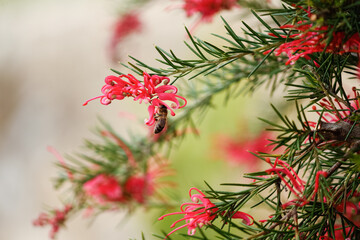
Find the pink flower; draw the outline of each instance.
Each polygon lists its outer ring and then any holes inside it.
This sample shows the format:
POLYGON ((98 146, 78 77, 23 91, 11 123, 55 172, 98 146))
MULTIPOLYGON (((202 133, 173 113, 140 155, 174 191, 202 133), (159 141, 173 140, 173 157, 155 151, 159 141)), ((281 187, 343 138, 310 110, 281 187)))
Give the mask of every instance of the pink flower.
POLYGON ((235 6, 237 6, 237 1, 235 0, 185 0, 183 7, 186 12, 187 16, 189 17, 198 12, 201 16, 201 20, 203 20, 207 21, 211 20, 214 15, 222 10, 228 10, 235 6))
POLYGON ((235 140, 227 136, 218 136, 216 139, 216 145, 225 156, 224 156, 228 161, 239 164, 243 164, 247 165, 250 169, 256 169, 258 164, 261 161, 255 156, 251 153, 264 152, 271 152, 272 147, 268 145, 272 142, 268 140, 270 138, 270 134, 264 131, 260 135, 253 139, 241 140, 235 140))
MULTIPOLYGON (((335 206, 335 208, 338 212, 342 213, 345 217, 355 225, 358 227, 360 227, 360 203, 357 195, 356 198, 349 200, 349 196, 346 196, 348 197, 344 200, 345 202, 346 203, 342 202, 339 204, 335 206)), ((342 229, 338 230, 339 234, 340 235, 342 235, 342 229)), ((347 233, 352 229, 349 229, 345 232, 347 233)), ((350 226, 345 227, 348 228, 350 228, 350 226)), ((339 224, 340 226, 338 227, 341 227, 341 225, 339 224)))
MULTIPOLYGON (((311 196, 304 196, 305 182, 301 179, 293 168, 287 163, 277 158, 273 164, 271 162, 269 158, 264 159, 273 167, 264 171, 269 174, 276 174, 290 191, 298 198, 289 201, 283 204, 282 206, 284 209, 291 205, 302 206, 308 204, 310 199, 314 199, 315 196, 318 191, 319 187, 320 175, 325 178, 328 176, 326 171, 317 171, 315 178, 314 190, 311 196)), ((324 198, 324 202, 326 202, 326 198, 324 198)))
POLYGON ((157 189, 165 187, 173 186, 173 182, 166 182, 159 179, 165 176, 170 176, 171 174, 168 163, 165 159, 157 158, 159 159, 149 159, 146 173, 142 174, 138 173, 130 176, 126 180, 124 184, 124 194, 126 197, 126 201, 130 201, 134 200, 140 204, 146 204, 148 198, 154 195, 160 198, 162 196, 157 191, 155 195, 155 192, 157 189))
POLYGON ((289 164, 284 161, 283 161, 278 158, 276 158, 275 162, 272 164, 269 158, 266 158, 266 161, 273 167, 264 171, 269 174, 276 174, 290 191, 298 198, 293 200, 292 200, 287 203, 283 204, 283 208, 285 208, 290 205, 296 205, 301 206, 305 205, 308 201, 302 196, 305 188, 304 183, 304 181, 300 178, 296 172, 289 164), (288 179, 287 181, 285 178, 286 176, 288 179))
MULTIPOLYGON (((328 99, 321 99, 323 100, 319 102, 320 106, 324 109, 324 113, 322 114, 318 111, 316 106, 313 106, 312 109, 317 112, 318 115, 321 116, 321 120, 328 123, 332 123, 341 121, 350 122, 349 117, 351 113, 350 109, 342 103, 341 103, 336 99, 333 100, 334 104, 333 106, 328 99), (338 107, 335 110, 334 107, 338 107)), ((359 94, 356 89, 355 87, 352 88, 353 94, 353 96, 348 96, 350 103, 354 110, 356 110, 360 109, 359 100, 359 94)), ((317 124, 317 123, 312 121, 308 121, 307 124, 311 127, 315 128, 317 124)))
POLYGON ((101 174, 84 183, 83 188, 83 189, 88 196, 94 198, 98 203, 103 204, 109 202, 118 202, 123 200, 123 192, 121 187, 117 180, 114 176, 110 176, 103 174, 101 174))
MULTIPOLYGON (((159 162, 163 159, 158 158, 154 163, 151 158, 147 165, 147 171, 143 172, 139 171, 139 167, 136 165, 131 165, 130 167, 129 175, 126 174, 125 178, 120 181, 114 176, 104 174, 100 174, 84 183, 83 185, 83 189, 86 195, 101 205, 117 203, 124 207, 129 206, 135 202, 144 205, 147 203, 148 198, 156 194, 154 190, 171 183, 161 181, 160 178, 165 176, 169 176, 171 172, 170 172, 167 162, 159 162)), ((161 195, 157 193, 158 198, 161 195)))
POLYGON ((132 176, 127 179, 127 180, 124 187, 125 191, 129 196, 129 197, 133 199, 139 203, 145 203, 145 199, 150 196, 154 193, 154 187, 150 179, 145 176, 132 176))
POLYGON ((133 12, 131 12, 119 17, 114 26, 113 35, 112 35, 109 48, 113 61, 117 60, 116 48, 119 43, 127 36, 133 33, 141 30, 142 25, 139 19, 137 14, 133 12))
MULTIPOLYGON (((289 39, 289 41, 282 44, 274 51, 277 56, 283 53, 285 53, 289 58, 285 65, 293 64, 300 58, 310 59, 309 55, 315 53, 320 53, 324 51, 328 53, 342 54, 352 52, 356 53, 360 53, 360 38, 359 34, 355 34, 350 37, 345 43, 344 40, 346 35, 345 32, 336 32, 332 33, 332 37, 328 35, 329 29, 334 28, 331 26, 325 26, 315 27, 311 24, 304 24, 300 22, 296 25, 284 25, 280 28, 285 29, 290 29, 297 32, 287 36, 286 34, 280 37, 289 39), (332 38, 329 44, 328 43, 330 37, 332 38)), ((263 53, 266 54, 271 51, 267 51, 263 53)), ((274 37, 276 35, 270 34, 274 37)))
POLYGON ((64 209, 62 211, 55 209, 53 213, 49 214, 45 213, 41 213, 38 218, 33 221, 33 225, 36 226, 40 226, 51 225, 52 227, 50 233, 50 238, 54 239, 56 234, 59 230, 61 226, 63 226, 65 221, 66 221, 67 214, 72 210, 72 206, 70 205, 66 205, 64 209))
MULTIPOLYGON (((165 239, 170 235, 180 229, 187 227, 188 229, 188 235, 194 235, 198 226, 200 228, 205 225, 210 225, 213 220, 217 217, 218 208, 197 188, 190 188, 189 193, 192 203, 185 203, 180 206, 181 212, 176 212, 163 215, 157 220, 161 220, 168 216, 180 214, 184 214, 184 217, 174 222, 170 227, 173 228, 178 223, 185 220, 185 224, 179 227, 168 233, 165 239), (198 191, 196 194, 192 194, 192 190, 198 191)), ((253 218, 248 214, 239 211, 239 212, 229 214, 228 212, 227 215, 231 215, 232 218, 240 218, 244 220, 245 224, 249 225, 253 224, 253 218)), ((219 214, 224 215, 224 212, 219 214)))
MULTIPOLYGON (((350 238, 344 238, 344 234, 347 235, 351 234, 351 233, 354 229, 355 228, 351 228, 349 225, 345 225, 343 229, 343 227, 342 224, 335 224, 334 227, 335 240, 350 240, 350 238), (342 230, 345 229, 345 232, 342 230)), ((326 235, 320 237, 319 240, 334 240, 334 239, 328 236, 328 233, 324 234, 326 235)))
POLYGON ((151 104, 148 108, 149 118, 146 123, 149 127, 155 123, 155 116, 161 104, 162 105, 166 106, 172 116, 175 116, 175 112, 172 110, 184 107, 187 103, 185 98, 176 94, 178 90, 174 85, 168 85, 170 79, 167 77, 155 75, 150 76, 150 75, 144 72, 143 74, 144 78, 143 83, 130 74, 126 75, 120 75, 119 77, 113 76, 109 76, 105 78, 105 84, 102 88, 103 95, 88 100, 82 105, 86 105, 90 101, 100 98, 100 102, 104 105, 109 105, 114 99, 122 100, 126 97, 132 97, 136 102, 138 99, 141 104, 143 102, 151 104), (179 99, 183 100, 185 104, 180 105, 179 99), (172 102, 171 107, 164 101, 168 101, 172 102), (157 86, 162 83, 163 85, 157 86))

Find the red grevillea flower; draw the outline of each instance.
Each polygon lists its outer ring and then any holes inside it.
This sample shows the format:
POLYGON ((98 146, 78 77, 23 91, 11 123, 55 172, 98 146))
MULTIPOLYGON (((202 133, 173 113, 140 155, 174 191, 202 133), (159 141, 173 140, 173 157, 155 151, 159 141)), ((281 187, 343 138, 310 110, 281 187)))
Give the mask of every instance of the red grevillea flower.
MULTIPOLYGON (((328 123, 331 122, 336 122, 343 121, 350 122, 349 117, 351 113, 350 109, 336 99, 333 100, 333 104, 328 100, 324 98, 319 102, 320 106, 324 109, 324 113, 322 114, 318 111, 316 105, 311 108, 318 113, 321 117, 321 120, 328 123)), ((359 100, 359 94, 356 89, 355 87, 352 88, 353 94, 353 96, 348 95, 348 99, 350 100, 352 108, 356 110, 360 109, 359 100)), ((308 125, 314 128, 316 127, 317 123, 312 121, 308 121, 308 125)))
POLYGON ((119 203, 123 206, 129 205, 133 202, 136 202, 140 204, 146 204, 148 198, 155 194, 156 189, 166 186, 171 186, 171 182, 160 181, 161 177, 172 175, 167 162, 162 163, 156 162, 156 163, 149 161, 147 170, 144 174, 137 171, 129 176, 121 182, 114 176, 103 174, 98 175, 83 184, 83 189, 85 193, 90 199, 94 199, 97 203, 103 205, 111 203, 119 203))
POLYGON ((123 195, 123 191, 120 185, 117 180, 114 176, 109 176, 104 174, 100 174, 84 183, 83 188, 83 189, 88 196, 94 198, 98 203, 102 204, 110 202, 116 202, 121 201, 124 199, 123 195))
MULTIPOLYGON (((188 235, 194 235, 198 226, 200 228, 205 225, 210 225, 213 220, 217 217, 217 213, 218 209, 215 204, 214 204, 207 198, 203 192, 196 188, 190 188, 189 193, 192 203, 185 203, 180 206, 181 212, 176 212, 163 215, 157 220, 161 220, 168 216, 180 214, 184 214, 184 217, 174 222, 170 227, 173 228, 178 223, 185 220, 185 224, 175 229, 168 234, 165 239, 170 235, 180 229, 187 227, 188 229, 188 235), (192 190, 194 190, 198 193, 192 194, 192 190)), ((248 225, 253 225, 253 217, 246 213, 238 211, 239 212, 229 214, 227 213, 230 217, 243 219, 244 223, 248 225)), ((224 212, 219 214, 224 215, 224 212)))
MULTIPOLYGON (((350 240, 350 238, 346 238, 343 236, 350 236, 350 235, 354 229, 347 221, 351 221, 352 223, 358 227, 360 227, 360 206, 359 206, 352 201, 347 200, 345 203, 341 203, 335 206, 336 210, 341 213, 347 218, 347 219, 346 223, 344 220, 343 224, 338 223, 334 225, 334 229, 335 239, 338 240, 345 240, 349 239, 350 240)), ((334 240, 327 235, 329 234, 325 234, 325 235, 320 237, 320 239, 327 240, 334 240)))
MULTIPOLYGON (((282 44, 275 50, 275 54, 278 55, 285 53, 289 58, 285 65, 293 64, 300 58, 310 59, 309 55, 315 53, 320 53, 324 51, 328 53, 342 54, 351 52, 360 53, 360 37, 357 33, 353 35, 344 42, 346 36, 345 32, 333 32, 331 36, 328 35, 329 30, 333 28, 332 26, 325 26, 315 27, 311 24, 304 24, 300 22, 296 25, 290 25, 290 24, 281 26, 282 29, 289 29, 297 32, 288 36, 286 35, 280 36, 283 38, 287 38, 289 41, 282 44), (328 45, 329 39, 330 41, 328 45)), ((266 54, 271 51, 267 51, 263 53, 266 54)), ((271 34, 272 36, 276 35, 271 34)))
MULTIPOLYGON (((282 206, 284 209, 292 205, 300 206, 300 207, 305 205, 309 203, 309 199, 313 199, 319 188, 320 176, 327 177, 328 173, 324 171, 317 171, 315 178, 314 190, 312 194, 308 197, 304 196, 305 182, 301 179, 293 168, 287 163, 277 158, 273 164, 271 162, 269 158, 266 158, 266 161, 273 167, 264 171, 270 174, 276 174, 290 191, 298 198, 289 201, 283 204, 282 206), (285 179, 288 178, 288 180, 285 179)), ((324 197, 324 203, 326 200, 324 197)))
POLYGON ((283 161, 278 158, 276 158, 275 162, 272 164, 269 158, 266 158, 266 161, 273 167, 264 171, 268 173, 269 174, 276 174, 290 191, 298 198, 293 200, 292 200, 282 205, 284 206, 281 207, 285 208, 288 206, 293 205, 302 206, 308 203, 307 199, 302 196, 305 188, 304 183, 304 181, 300 178, 296 172, 289 164, 284 161, 283 161), (288 179, 287 181, 285 178, 286 176, 288 179))
POLYGON ((55 209, 52 214, 42 213, 40 214, 38 218, 33 221, 33 225, 36 226, 40 226, 51 225, 52 227, 50 233, 50 238, 54 239, 61 226, 63 226, 65 221, 66 221, 67 214, 72 210, 72 206, 67 204, 63 210, 59 210, 55 209))
POLYGON ((209 21, 217 13, 222 10, 228 10, 235 6, 237 6, 237 1, 235 0, 185 0, 185 2, 183 6, 184 11, 185 10, 188 17, 192 16, 194 14, 199 13, 201 16, 201 20, 209 21))
POLYGON ((304 181, 300 178, 296 172, 289 164, 284 161, 283 161, 278 158, 276 158, 275 162, 272 164, 269 158, 266 158, 266 161, 273 167, 264 171, 268 173, 268 174, 272 174, 274 173, 278 175, 282 181, 291 192, 296 196, 300 198, 300 196, 303 192, 305 187, 304 186, 304 181), (284 177, 288 178, 291 184, 291 186, 288 181, 286 181, 284 177))
POLYGON ((227 136, 218 136, 216 139, 216 144, 220 150, 224 153, 226 160, 235 163, 240 164, 244 164, 248 166, 248 168, 256 170, 259 162, 260 164, 260 159, 253 155, 252 153, 263 152, 271 152, 272 147, 268 145, 272 142, 268 140, 271 137, 269 133, 264 131, 253 139, 247 139, 246 141, 242 140, 235 140, 227 136))
POLYGON ((169 176, 173 174, 166 159, 159 158, 157 159, 149 159, 148 163, 148 167, 146 173, 138 173, 131 176, 125 181, 124 186, 124 194, 126 197, 126 201, 134 201, 140 204, 146 204, 149 197, 155 195, 161 199, 161 194, 155 190, 165 187, 173 187, 175 183, 171 182, 163 181, 161 177, 169 176))
POLYGON ((121 16, 120 17, 116 22, 114 26, 113 33, 111 39, 109 48, 112 59, 115 61, 117 60, 116 48, 119 43, 127 36, 135 32, 137 32, 141 30, 142 25, 138 17, 138 13, 131 12, 121 16))
POLYGON ((98 98, 100 98, 100 102, 104 105, 109 105, 114 99, 122 100, 126 97, 132 97, 135 101, 139 100, 140 104, 143 101, 150 104, 148 108, 149 118, 145 123, 149 126, 153 125, 156 122, 154 117, 157 112, 160 105, 166 106, 172 116, 175 116, 173 109, 183 108, 187 103, 185 98, 176 94, 178 90, 174 85, 168 85, 170 79, 167 77, 155 75, 150 76, 150 75, 144 72, 143 75, 144 79, 142 83, 131 74, 125 75, 121 75, 117 77, 112 75, 105 78, 105 84, 101 90, 103 95, 88 100, 82 105, 87 105, 88 102, 98 98), (168 101, 172 102, 171 107, 163 101, 168 101), (180 106, 179 99, 183 99, 184 104, 180 106))
POLYGON ((139 203, 145 203, 146 198, 150 196, 154 193, 154 186, 149 176, 132 176, 127 179, 127 180, 124 187, 125 192, 129 195, 130 198, 133 199, 139 203))

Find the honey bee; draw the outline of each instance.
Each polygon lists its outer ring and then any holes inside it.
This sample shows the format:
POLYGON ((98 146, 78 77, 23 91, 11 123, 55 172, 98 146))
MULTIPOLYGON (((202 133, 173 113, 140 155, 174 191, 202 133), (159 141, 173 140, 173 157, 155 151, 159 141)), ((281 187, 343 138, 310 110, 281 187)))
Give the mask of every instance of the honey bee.
POLYGON ((158 112, 155 116, 155 121, 156 121, 154 129, 154 133, 157 134, 161 132, 164 128, 166 124, 167 120, 167 116, 168 112, 167 107, 164 105, 160 105, 158 108, 158 112))

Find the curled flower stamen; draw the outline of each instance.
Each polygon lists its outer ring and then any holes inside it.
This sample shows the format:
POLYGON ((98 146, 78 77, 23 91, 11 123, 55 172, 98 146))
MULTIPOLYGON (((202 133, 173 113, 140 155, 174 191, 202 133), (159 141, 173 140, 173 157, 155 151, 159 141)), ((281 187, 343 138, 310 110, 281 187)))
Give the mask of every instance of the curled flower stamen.
MULTIPOLYGON (((332 99, 333 103, 335 104, 331 104, 329 100, 324 98, 319 103, 323 110, 317 110, 316 106, 312 106, 312 108, 321 118, 320 120, 327 123, 334 123, 342 121, 352 123, 350 119, 351 114, 359 109, 360 109, 359 98, 359 94, 354 86, 353 88, 352 88, 353 94, 352 92, 353 96, 349 95, 347 97, 349 100, 350 105, 346 106, 345 104, 341 102, 337 99, 332 99)), ((307 124, 310 126, 316 128, 314 127, 318 124, 317 123, 312 121, 308 121, 307 124)))
POLYGON ((169 110, 171 115, 175 116, 174 109, 178 109, 186 106, 187 100, 183 97, 176 94, 178 90, 175 86, 169 85, 170 79, 167 77, 155 75, 150 76, 147 72, 143 72, 143 82, 141 82, 132 75, 130 74, 117 76, 107 76, 105 79, 105 84, 101 90, 103 95, 95 97, 86 101, 83 105, 87 105, 91 101, 100 98, 100 102, 104 105, 108 105, 114 100, 122 100, 125 98, 130 97, 134 99, 132 100, 151 104, 148 108, 149 118, 145 123, 150 126, 155 123, 155 116, 157 109, 160 105, 164 105, 169 110), (179 99, 180 99, 184 102, 181 106, 179 99), (169 102, 173 104, 167 104, 166 102, 169 102), (161 84, 164 85, 157 86, 161 84))
MULTIPOLYGON (((360 53, 360 37, 358 33, 354 34, 346 41, 344 41, 346 35, 345 32, 332 32, 332 35, 328 36, 334 26, 326 26, 314 27, 313 24, 304 24, 303 22, 299 22, 295 25, 289 24, 281 26, 281 29, 289 29, 292 31, 296 31, 296 33, 289 35, 283 35, 279 36, 289 40, 282 44, 275 50, 275 55, 279 55, 285 53, 289 58, 285 65, 294 64, 298 59, 303 58, 309 60, 311 59, 309 55, 316 53, 320 53, 324 51, 328 53, 342 54, 347 53, 360 53)), ((269 50, 263 53, 267 54, 273 50, 269 50)), ((275 37, 278 37, 273 34, 269 34, 275 37)))
POLYGON ((295 196, 300 197, 304 190, 304 182, 298 175, 294 169, 287 163, 277 158, 274 163, 272 165, 270 159, 267 158, 267 162, 272 166, 272 168, 265 170, 268 174, 270 173, 274 173, 278 175, 278 176, 286 186, 295 196), (292 185, 292 187, 289 183, 284 177, 284 176, 288 177, 292 185), (281 167, 277 167, 278 164, 281 167))
POLYGON ((304 190, 305 189, 304 182, 298 175, 294 169, 287 163, 277 158, 274 163, 273 165, 268 157, 267 159, 266 157, 266 161, 273 167, 264 171, 268 173, 268 174, 272 174, 275 173, 285 185, 297 198, 286 203, 282 205, 282 208, 286 208, 291 205, 302 206, 303 206, 308 203, 308 200, 303 196, 304 190), (285 179, 288 178, 289 180, 285 179))
POLYGON ((170 226, 171 228, 175 227, 177 223, 185 221, 185 224, 181 226, 176 228, 166 235, 165 239, 170 235, 179 230, 186 227, 188 228, 188 235, 194 235, 196 231, 196 228, 200 228, 205 225, 210 225, 213 220, 217 217, 217 214, 224 215, 228 216, 232 218, 238 218, 243 219, 244 223, 248 225, 253 225, 253 217, 246 213, 240 211, 233 213, 234 212, 228 213, 223 212, 218 214, 219 209, 207 198, 203 192, 196 188, 191 188, 189 191, 190 198, 193 203, 185 203, 180 206, 180 212, 169 213, 162 216, 157 220, 161 220, 168 216, 176 215, 180 214, 184 214, 184 217, 176 221, 170 226), (193 194, 192 191, 196 191, 198 193, 193 194))
POLYGON ((83 102, 83 106, 87 105, 89 102, 99 98, 102 98, 104 96, 100 95, 102 96, 98 96, 90 99, 86 101, 85 102, 84 104, 83 102))

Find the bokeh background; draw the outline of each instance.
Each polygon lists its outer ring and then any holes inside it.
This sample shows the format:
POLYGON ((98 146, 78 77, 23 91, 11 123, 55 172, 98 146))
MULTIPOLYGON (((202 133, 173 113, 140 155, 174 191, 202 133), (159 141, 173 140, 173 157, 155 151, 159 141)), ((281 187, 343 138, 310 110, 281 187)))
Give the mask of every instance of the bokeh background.
MULTIPOLYGON (((147 115, 146 107, 129 100, 106 106, 102 106, 98 101, 92 102, 86 107, 81 106, 84 101, 99 94, 105 76, 112 74, 110 68, 121 69, 120 65, 112 62, 107 51, 114 23, 122 6, 122 1, 106 0, 0 0, 0 187, 1 191, 0 204, 0 239, 9 240, 37 240, 48 239, 49 228, 34 228, 31 223, 44 208, 61 206, 61 192, 54 191, 51 180, 59 173, 55 166, 56 158, 46 150, 46 146, 53 146, 62 154, 80 151, 83 138, 95 138, 90 130, 99 124, 96 117, 100 116, 107 121, 119 132, 125 134, 130 130, 134 132, 146 133, 143 120, 147 115), (138 122, 121 117, 121 112, 129 112, 137 116, 138 122)), ((173 179, 178 182, 179 192, 186 198, 188 189, 193 186, 205 188, 204 180, 216 187, 223 182, 238 181, 244 169, 231 166, 212 157, 213 136, 219 133, 226 133, 241 137, 242 121, 254 119, 268 109, 267 101, 259 93, 250 99, 238 98, 229 102, 225 107, 223 97, 219 96, 216 101, 217 109, 210 111, 199 128, 201 137, 189 136, 170 156, 178 173, 173 179)), ((129 36, 120 45, 118 51, 124 61, 128 60, 127 55, 131 55, 151 64, 156 64, 154 60, 157 56, 154 45, 184 53, 185 46, 182 42, 186 40, 184 27, 192 24, 195 19, 187 19, 185 13, 177 7, 179 2, 159 0, 142 7, 140 17, 144 24, 142 32, 138 35, 129 36)), ((141 239, 141 231, 149 240, 154 232, 160 233, 159 229, 170 230, 156 221, 159 212, 147 212, 142 208, 129 217, 120 212, 103 214, 93 221, 84 218, 80 215, 69 221, 65 230, 61 230, 57 239, 63 240, 130 239, 141 239)), ((196 35, 203 39, 216 40, 209 33, 225 33, 221 21, 217 16, 211 23, 199 27, 196 31, 196 35)), ((226 12, 221 14, 230 21, 239 18, 239 9, 235 12, 226 12)), ((256 123, 250 126, 250 131, 257 132, 256 123)), ((235 26, 241 22, 233 22, 235 26)))

